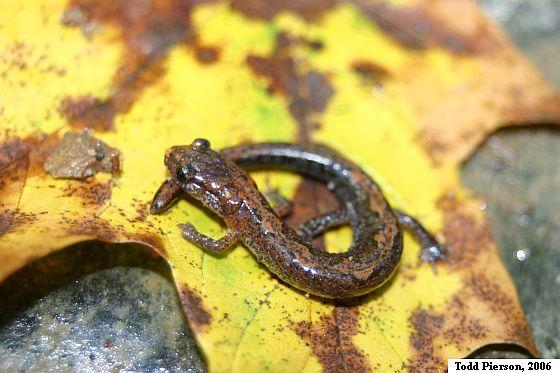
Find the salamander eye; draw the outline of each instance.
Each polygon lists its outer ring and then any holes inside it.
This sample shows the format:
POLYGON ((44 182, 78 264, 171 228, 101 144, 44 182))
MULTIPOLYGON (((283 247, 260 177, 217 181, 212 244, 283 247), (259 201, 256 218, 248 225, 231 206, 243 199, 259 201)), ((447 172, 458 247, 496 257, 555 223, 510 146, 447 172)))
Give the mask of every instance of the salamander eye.
POLYGON ((193 145, 194 148, 204 151, 210 149, 210 143, 208 140, 200 138, 198 138, 194 140, 193 145))
POLYGON ((184 165, 180 167, 179 167, 176 172, 177 179, 182 182, 184 182, 191 178, 194 175, 195 171, 193 167, 189 165, 184 165))

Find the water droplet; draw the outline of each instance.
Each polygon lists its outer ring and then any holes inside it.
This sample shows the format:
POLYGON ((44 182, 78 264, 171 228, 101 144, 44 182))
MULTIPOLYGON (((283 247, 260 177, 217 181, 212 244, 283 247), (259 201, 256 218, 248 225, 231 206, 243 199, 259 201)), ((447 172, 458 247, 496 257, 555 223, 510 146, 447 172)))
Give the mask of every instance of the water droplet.
POLYGON ((518 261, 523 262, 529 257, 529 249, 525 248, 527 249, 520 249, 515 252, 515 256, 518 261))

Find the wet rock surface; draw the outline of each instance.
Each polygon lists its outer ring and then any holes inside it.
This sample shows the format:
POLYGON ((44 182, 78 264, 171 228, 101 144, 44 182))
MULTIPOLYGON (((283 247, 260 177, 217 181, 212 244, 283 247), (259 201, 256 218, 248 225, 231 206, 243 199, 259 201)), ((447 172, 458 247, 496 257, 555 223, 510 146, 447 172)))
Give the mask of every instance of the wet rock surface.
POLYGON ((86 243, 50 255, 33 263, 10 277, 0 288, 0 371, 154 371, 158 370, 200 372, 204 370, 203 361, 184 319, 168 266, 149 249, 138 245, 114 245, 95 243, 86 243))
POLYGON ((560 58, 560 44, 558 40, 560 32, 560 2, 556 0, 478 0, 479 4, 488 16, 503 28, 517 46, 558 91, 560 91, 560 68, 558 62, 560 58))
POLYGON ((560 357, 560 316, 556 309, 560 301, 560 210, 560 168, 557 161, 560 156, 560 132, 552 128, 538 128, 540 129, 503 130, 491 137, 469 160, 463 170, 463 184, 484 198, 493 236, 500 250, 502 259, 509 271, 517 288, 520 299, 542 356, 548 358, 560 357))
MULTIPOLYGON (((491 136, 466 163, 462 173, 463 184, 475 192, 485 200, 493 237, 500 251, 503 260, 517 288, 520 299, 542 357, 560 358, 560 317, 557 311, 557 305, 560 299, 560 247, 558 243, 560 232, 560 200, 558 192, 560 184, 560 168, 557 161, 560 156, 560 130, 552 127, 525 129, 505 129, 491 136)), ((560 92, 560 46, 558 39, 560 32, 560 2, 552 0, 514 0, 506 2, 498 0, 478 0, 485 13, 503 28, 518 47, 530 60, 556 90, 560 92)), ((479 357, 518 357, 520 352, 503 353, 503 351, 485 351, 479 357)))

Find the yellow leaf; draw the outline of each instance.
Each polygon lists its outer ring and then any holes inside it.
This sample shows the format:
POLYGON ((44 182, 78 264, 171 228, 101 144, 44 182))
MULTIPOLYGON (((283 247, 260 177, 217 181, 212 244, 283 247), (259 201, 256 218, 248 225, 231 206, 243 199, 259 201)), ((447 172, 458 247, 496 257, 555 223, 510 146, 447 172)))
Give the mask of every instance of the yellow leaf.
MULTIPOLYGON (((487 134, 504 125, 560 120, 560 101, 495 27, 482 18, 472 1, 408 1, 242 2, 159 0, 143 3, 120 1, 72 0, 67 4, 47 0, 22 2, 3 0, 0 18, 0 83, 0 262, 0 281, 35 259, 79 241, 143 242, 159 252, 171 265, 185 312, 212 371, 411 370, 444 369, 448 358, 464 357, 481 346, 493 343, 515 343, 537 354, 513 286, 498 257, 478 201, 463 190, 457 181, 460 162, 487 134), (167 175, 163 162, 165 148, 188 143, 199 136, 210 139, 215 149, 247 142, 280 141, 308 141, 328 144, 364 168, 379 184, 392 204, 419 218, 429 230, 440 234, 452 248, 447 262, 438 264, 436 272, 428 264, 418 265, 419 244, 406 232, 401 266, 391 282, 364 298, 345 304, 308 297, 276 279, 240 245, 223 256, 209 255, 183 239, 175 223, 189 221, 214 238, 225 233, 218 220, 184 199, 163 216, 149 216, 148 207, 155 191, 167 175), (119 175, 98 174, 85 181, 53 179, 42 167, 66 131, 87 127, 94 129, 94 136, 122 152, 122 169, 119 175)), ((333 203, 320 187, 289 173, 259 172, 253 175, 262 191, 273 186, 295 201, 298 219, 314 216, 333 203)), ((326 234, 327 250, 339 252, 349 245, 348 228, 326 234)))

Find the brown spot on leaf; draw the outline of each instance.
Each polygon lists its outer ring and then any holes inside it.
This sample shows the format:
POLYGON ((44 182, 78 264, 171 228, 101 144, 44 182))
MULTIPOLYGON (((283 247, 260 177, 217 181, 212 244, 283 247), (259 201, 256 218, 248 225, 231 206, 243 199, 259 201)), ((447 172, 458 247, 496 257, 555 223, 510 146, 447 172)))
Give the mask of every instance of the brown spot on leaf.
MULTIPOLYGON (((299 228, 301 224, 315 217, 328 212, 335 211, 340 208, 340 203, 336 197, 331 193, 323 183, 308 179, 303 179, 296 188, 292 202, 293 206, 292 212, 286 220, 287 225, 295 229, 299 228)), ((315 247, 324 248, 324 242, 323 238, 319 236, 312 241, 315 247)))
POLYGON ((141 202, 136 202, 134 206, 136 212, 136 216, 132 217, 130 221, 133 222, 141 222, 145 223, 150 212, 150 204, 149 202, 139 203, 141 202))
POLYGON ((40 136, 33 136, 25 138, 31 145, 31 150, 29 154, 29 164, 28 177, 35 176, 47 176, 47 175, 44 169, 44 164, 46 160, 54 151, 59 145, 61 140, 57 133, 53 133, 47 136, 42 135, 40 136))
POLYGON ((7 180, 15 178, 14 172, 22 168, 26 169, 29 161, 28 157, 30 150, 30 142, 24 139, 16 137, 6 139, 0 146, 0 191, 8 185, 7 180), (15 164, 18 167, 14 167, 15 164))
POLYGON ((109 222, 99 217, 95 217, 91 218, 87 217, 80 220, 76 220, 62 216, 61 219, 64 225, 68 227, 68 235, 87 235, 93 237, 98 240, 106 242, 119 242, 119 238, 124 230, 124 227, 115 227, 109 222))
POLYGON ((390 75, 388 70, 381 66, 375 63, 370 61, 360 60, 352 63, 352 70, 356 73, 360 75, 365 81, 372 82, 378 82, 383 80, 390 75))
POLYGON ((271 19, 281 12, 286 11, 299 15, 308 21, 314 20, 324 12, 330 9, 336 4, 337 0, 325 0, 321 1, 311 0, 231 0, 231 7, 248 17, 267 20, 271 19))
POLYGON ((68 121, 73 127, 80 128, 95 128, 93 129, 104 131, 112 129, 114 117, 117 113, 116 108, 109 102, 94 98, 90 96, 81 96, 73 98, 67 97, 62 100, 59 110, 62 115, 65 116, 68 121))
POLYGON ((443 348, 450 345, 465 355, 473 351, 464 346, 479 346, 491 343, 516 343, 536 355, 536 349, 524 316, 515 296, 515 290, 508 282, 506 273, 495 271, 488 273, 488 263, 496 260, 492 243, 486 224, 452 195, 440 199, 438 206, 444 211, 445 221, 445 234, 450 248, 448 265, 450 269, 470 268, 463 277, 461 290, 455 293, 443 308, 441 313, 419 307, 411 316, 411 323, 415 331, 411 336, 410 342, 413 352, 410 367, 410 371, 437 371, 444 369, 443 348))
POLYGON ((483 273, 474 273, 468 280, 466 285, 471 290, 471 294, 487 305, 490 311, 494 316, 499 315, 502 321, 502 325, 509 326, 505 330, 505 334, 503 337, 505 341, 522 341, 525 347, 533 354, 537 357, 537 350, 534 344, 532 335, 524 315, 521 309, 517 304, 517 300, 513 294, 506 293, 496 281, 492 281, 483 273))
POLYGON ((298 336, 307 342, 310 346, 313 352, 326 372, 345 372, 349 371, 370 372, 371 370, 367 357, 353 344, 352 337, 358 333, 358 323, 359 309, 356 307, 344 307, 338 306, 334 308, 332 315, 328 316, 322 316, 320 322, 314 323, 303 321, 293 324, 292 327, 298 336))
MULTIPOLYGON (((27 213, 19 211, 16 211, 11 222, 10 223, 9 228, 11 229, 20 228, 24 226, 27 226, 32 224, 38 220, 38 216, 36 214, 32 213, 27 213)), ((2 233, 1 231, 0 234, 2 233)))
POLYGON ((3 209, 3 210, 0 214, 0 236, 6 233, 6 231, 13 225, 14 217, 16 212, 17 211, 12 209, 8 210, 3 209))
POLYGON ((461 352, 466 341, 479 340, 483 341, 488 334, 488 330, 483 321, 465 310, 470 300, 468 288, 461 291, 449 300, 444 308, 444 313, 435 312, 432 308, 425 309, 419 306, 411 315, 410 323, 414 331, 410 336, 410 345, 412 349, 412 356, 408 367, 410 372, 438 372, 444 370, 447 362, 440 356, 444 355, 442 348, 451 344, 461 352))
POLYGON ((363 61, 355 61, 352 65, 352 70, 360 77, 361 83, 368 87, 373 89, 378 92, 382 91, 384 87, 384 81, 390 76, 389 71, 381 66, 369 61, 361 60, 363 61))
POLYGON ((58 141, 56 134, 48 137, 28 137, 24 138, 14 137, 5 139, 0 145, 0 235, 4 234, 9 228, 30 222, 31 217, 20 214, 18 210, 19 200, 27 178, 31 175, 35 174, 38 167, 37 164, 41 164, 40 169, 42 170, 43 157, 49 152, 52 145, 58 141))
POLYGON ((29 68, 29 57, 32 56, 33 50, 33 46, 32 46, 20 41, 16 41, 8 44, 5 47, 4 45, 2 53, 0 56, 0 61, 4 64, 9 65, 11 70, 18 70, 22 71, 29 68))
POLYGON ((129 228, 121 224, 115 224, 100 217, 87 217, 78 220, 73 218, 62 216, 61 219, 64 226, 68 227, 66 232, 70 235, 86 235, 92 237, 97 240, 105 242, 137 242, 148 246, 155 250, 162 257, 167 258, 167 254, 165 249, 165 245, 161 237, 155 233, 143 230, 131 232, 129 228))
POLYGON ((413 265, 409 263, 405 263, 407 264, 401 264, 399 271, 399 275, 403 280, 401 286, 405 286, 409 283, 415 281, 417 277, 417 265, 413 265))
POLYGON ((195 291, 185 286, 183 286, 180 291, 181 304, 190 324, 193 328, 195 332, 200 330, 205 326, 210 324, 211 315, 205 308, 202 299, 199 294, 195 291))
POLYGON ((444 211, 444 234, 446 238, 447 244, 450 248, 448 255, 448 263, 454 268, 462 268, 467 265, 478 259, 481 251, 488 250, 492 245, 492 240, 488 225, 461 207, 461 205, 453 196, 443 196, 438 202, 438 207, 444 211))
POLYGON ((460 212, 456 212, 449 215, 444 224, 444 233, 447 238, 447 242, 451 249, 449 256, 450 261, 458 266, 461 266, 476 259, 477 255, 479 251, 489 247, 491 242, 491 238, 488 226, 484 222, 479 222, 474 218, 466 214, 460 212))
POLYGON ((68 181, 67 185, 63 188, 64 196, 69 197, 76 197, 80 199, 83 207, 99 206, 103 206, 107 200, 111 199, 111 186, 110 182, 104 182, 104 183, 94 180, 90 180, 86 181, 68 181))
POLYGON ((17 211, 17 200, 23 188, 29 164, 29 155, 30 147, 28 143, 19 138, 10 138, 0 145, 0 235, 4 234, 12 225, 14 221, 14 217, 17 211))
MULTIPOLYGON (((6 81, 10 71, 18 70, 22 71, 30 69, 45 74, 55 74, 59 76, 63 76, 67 73, 64 69, 48 62, 45 54, 36 55, 37 49, 32 43, 28 44, 19 40, 10 42, 6 39, 6 43, 3 47, 2 53, 0 55, 0 61, 4 65, 9 66, 9 70, 3 70, 0 74, 0 78, 6 81)), ((26 86, 26 78, 16 78, 19 82, 20 86, 26 86)), ((0 115, 2 110, 0 108, 0 115)))
POLYGON ((474 295, 481 300, 490 304, 493 312, 503 311, 505 309, 511 309, 514 301, 500 289, 498 285, 488 280, 484 274, 474 274, 469 280, 468 284, 473 290, 474 295))
POLYGON ((508 280, 507 273, 493 268, 488 264, 498 260, 490 235, 488 227, 475 201, 469 203, 458 200, 452 193, 439 198, 438 207, 444 212, 444 232, 450 249, 445 266, 452 270, 468 269, 462 279, 462 288, 448 300, 441 313, 419 306, 412 316, 411 323, 415 330, 409 341, 413 351, 410 367, 411 371, 433 371, 444 369, 446 363, 442 359, 444 347, 449 346, 466 355, 473 352, 471 348, 493 343, 516 343, 536 355, 536 349, 524 316, 515 296, 515 290, 508 280))
POLYGON ((197 35, 191 24, 191 12, 197 5, 209 1, 201 0, 117 0, 108 2, 99 0, 70 0, 62 19, 63 23, 72 26, 80 26, 87 36, 91 36, 91 31, 104 24, 114 26, 119 30, 126 49, 121 64, 113 78, 110 97, 102 99, 87 96, 63 99, 61 110, 71 124, 79 128, 94 128, 101 131, 113 129, 114 118, 118 113, 127 113, 146 87, 160 78, 164 71, 162 63, 167 56, 170 49, 178 45, 183 44, 203 50, 203 59, 215 61, 218 55, 198 46, 197 35))
POLYGON ((445 366, 445 362, 438 354, 434 345, 434 339, 440 336, 442 330, 444 325, 444 317, 433 312, 418 307, 411 315, 410 322, 414 330, 410 337, 410 343, 413 350, 413 355, 411 364, 409 368, 411 372, 437 372, 445 366))
POLYGON ((204 46, 200 46, 196 48, 196 56, 198 61, 204 64, 210 64, 216 62, 218 59, 220 54, 220 50, 219 49, 215 47, 204 46))
POLYGON ((299 40, 302 41, 300 42, 306 45, 313 50, 318 51, 322 50, 324 48, 324 44, 323 42, 319 40, 315 40, 309 39, 302 37, 301 36, 299 40))
POLYGON ((285 95, 289 101, 289 109, 291 114, 298 123, 298 140, 303 142, 310 141, 310 132, 318 126, 317 115, 324 111, 334 93, 333 89, 327 76, 314 70, 307 69, 293 58, 291 49, 293 44, 299 41, 290 37, 287 33, 278 33, 276 47, 270 56, 266 57, 251 55, 247 57, 247 63, 254 73, 269 80, 269 91, 285 95))
POLYGON ((453 145, 446 142, 445 140, 438 137, 438 134, 429 130, 425 130, 419 137, 418 135, 418 140, 424 147, 427 151, 427 153, 430 158, 431 164, 435 167, 440 166, 443 162, 441 155, 446 153, 451 149, 453 145))
POLYGON ((474 8, 470 1, 460 1, 448 2, 444 0, 409 6, 395 6, 385 2, 375 2, 364 0, 353 0, 352 2, 372 21, 391 38, 406 47, 413 49, 425 49, 437 47, 442 47, 454 53, 474 53, 488 51, 497 46, 497 42, 493 37, 488 25, 474 8), (460 20, 457 19, 457 14, 461 14, 460 20))
POLYGON ((446 340, 458 346, 461 346, 465 340, 480 339, 484 338, 488 333, 488 329, 484 326, 480 320, 468 315, 464 312, 466 305, 469 301, 469 297, 466 291, 462 291, 451 298, 447 306, 446 318, 449 320, 449 324, 443 332, 442 334, 446 340))

